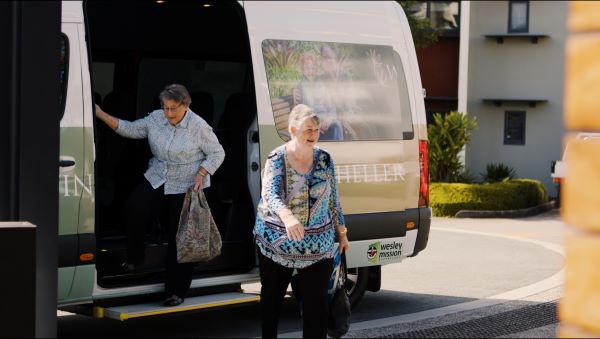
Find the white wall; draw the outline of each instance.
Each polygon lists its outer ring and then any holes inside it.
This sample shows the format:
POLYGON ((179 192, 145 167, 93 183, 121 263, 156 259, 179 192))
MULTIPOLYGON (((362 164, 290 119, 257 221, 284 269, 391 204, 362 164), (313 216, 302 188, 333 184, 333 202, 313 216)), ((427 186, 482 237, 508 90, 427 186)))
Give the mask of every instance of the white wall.
POLYGON ((567 35, 566 23, 567 3, 563 1, 530 1, 529 14, 529 34, 544 34, 550 36, 539 40, 537 45, 526 39, 505 39, 504 44, 498 44, 495 40, 483 38, 484 34, 508 34, 508 1, 472 1, 470 7, 467 106, 468 115, 477 117, 480 128, 472 133, 472 140, 466 151, 466 165, 475 175, 484 172, 486 165, 493 162, 500 162, 513 167, 518 177, 541 180, 552 197, 557 193, 550 177, 550 165, 552 160, 560 159, 562 152, 562 138, 564 131, 562 116, 563 103, 564 59, 565 40, 567 35), (506 110, 526 111, 525 145, 504 145, 504 114, 506 110), (538 104, 534 109, 526 104, 504 104, 500 107, 482 102, 482 98, 510 98, 547 99, 547 103, 538 104))

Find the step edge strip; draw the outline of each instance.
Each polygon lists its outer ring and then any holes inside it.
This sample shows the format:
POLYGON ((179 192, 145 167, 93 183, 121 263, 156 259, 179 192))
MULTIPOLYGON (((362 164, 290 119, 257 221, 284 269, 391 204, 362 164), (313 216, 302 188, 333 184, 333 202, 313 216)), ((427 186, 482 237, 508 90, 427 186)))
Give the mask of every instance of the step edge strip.
POLYGON ((256 302, 260 302, 260 295, 255 295, 257 296, 253 296, 235 300, 223 301, 205 304, 196 305, 183 307, 179 308, 171 308, 162 310, 154 311, 143 312, 133 313, 120 313, 106 309, 105 312, 105 316, 122 321, 130 319, 150 316, 173 313, 189 311, 215 307, 231 305, 245 303, 256 302))

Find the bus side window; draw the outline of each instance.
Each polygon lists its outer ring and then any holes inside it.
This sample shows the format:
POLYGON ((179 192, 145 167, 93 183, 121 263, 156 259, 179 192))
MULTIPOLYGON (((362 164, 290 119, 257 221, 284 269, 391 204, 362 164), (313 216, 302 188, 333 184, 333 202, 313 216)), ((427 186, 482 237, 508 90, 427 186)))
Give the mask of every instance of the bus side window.
POLYGON ((287 115, 296 104, 305 104, 312 107, 321 120, 321 130, 320 141, 403 140, 410 140, 414 137, 409 94, 401 58, 392 46, 314 41, 276 40, 265 39, 262 43, 263 55, 275 125, 280 137, 285 141, 289 139, 287 131, 287 115), (296 58, 287 58, 286 55, 294 55, 296 58), (290 62, 281 63, 284 59, 290 62))

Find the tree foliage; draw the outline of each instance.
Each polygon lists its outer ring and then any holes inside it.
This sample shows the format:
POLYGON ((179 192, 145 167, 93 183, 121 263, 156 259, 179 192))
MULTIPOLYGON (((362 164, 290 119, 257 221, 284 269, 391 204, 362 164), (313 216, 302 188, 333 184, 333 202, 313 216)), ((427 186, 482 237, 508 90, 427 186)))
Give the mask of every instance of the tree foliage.
POLYGON ((432 182, 455 182, 460 181, 461 175, 464 167, 459 158, 459 154, 465 145, 470 142, 470 132, 478 126, 475 118, 468 118, 467 115, 460 112, 453 111, 443 115, 436 112, 433 117, 434 123, 428 126, 429 156, 429 161, 430 177, 432 182))
POLYGON ((439 30, 432 27, 429 18, 416 17, 411 10, 421 1, 404 1, 396 0, 402 7, 407 17, 414 43, 416 48, 420 48, 425 47, 438 41, 439 30))

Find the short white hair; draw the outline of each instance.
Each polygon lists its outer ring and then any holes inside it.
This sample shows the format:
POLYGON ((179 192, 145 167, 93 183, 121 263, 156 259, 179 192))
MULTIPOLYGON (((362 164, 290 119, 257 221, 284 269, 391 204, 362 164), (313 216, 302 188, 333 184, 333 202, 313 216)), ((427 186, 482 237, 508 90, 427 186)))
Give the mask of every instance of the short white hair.
POLYGON ((306 120, 310 119, 319 126, 320 120, 312 108, 304 104, 297 104, 291 111, 288 118, 288 130, 290 130, 292 126, 299 128, 302 124, 306 120))

